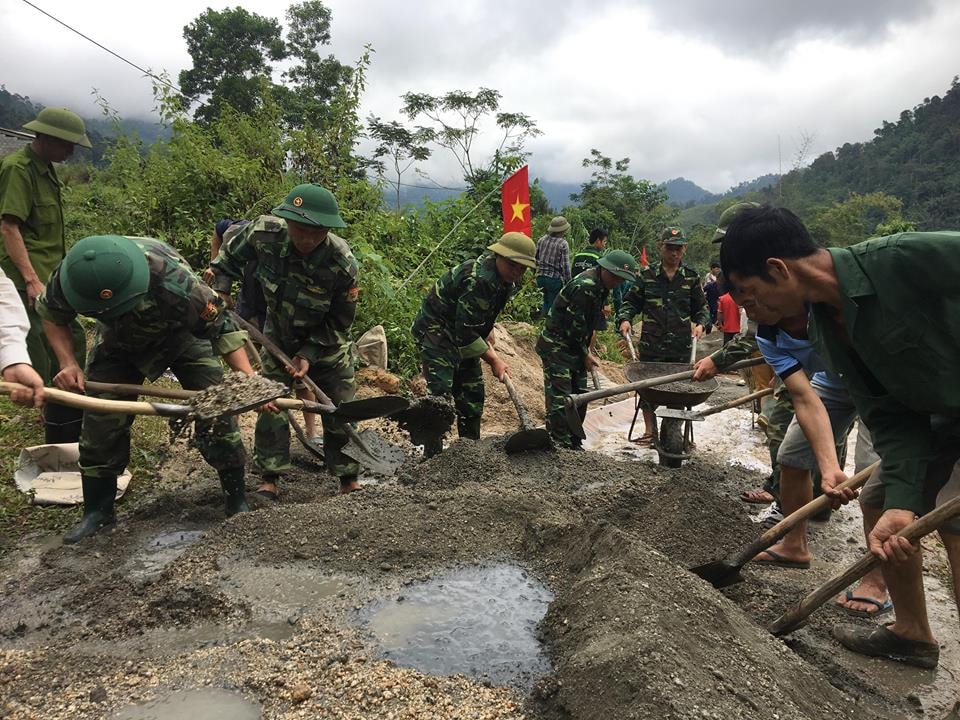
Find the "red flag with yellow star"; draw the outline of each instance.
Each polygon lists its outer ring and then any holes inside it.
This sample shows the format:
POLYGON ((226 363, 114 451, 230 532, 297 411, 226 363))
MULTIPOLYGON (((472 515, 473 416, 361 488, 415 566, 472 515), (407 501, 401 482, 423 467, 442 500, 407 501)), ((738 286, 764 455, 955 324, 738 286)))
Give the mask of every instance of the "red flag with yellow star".
POLYGON ((504 224, 504 233, 511 232, 520 232, 531 237, 531 220, 528 179, 528 166, 525 165, 519 169, 504 182, 502 188, 502 209, 504 224))

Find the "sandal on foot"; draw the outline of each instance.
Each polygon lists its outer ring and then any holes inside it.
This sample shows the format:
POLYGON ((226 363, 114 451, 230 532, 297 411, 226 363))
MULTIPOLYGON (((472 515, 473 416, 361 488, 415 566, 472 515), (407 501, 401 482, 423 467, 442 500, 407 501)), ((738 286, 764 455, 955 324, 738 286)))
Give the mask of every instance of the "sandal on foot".
POLYGON ((261 489, 254 492, 254 494, 269 500, 274 501, 278 501, 278 494, 275 492, 261 489))
POLYGON ((789 559, 780 554, 769 549, 762 551, 773 560, 755 559, 752 562, 759 565, 767 565, 774 566, 797 569, 810 569, 810 561, 799 561, 789 559))
POLYGON ((743 502, 754 504, 769 504, 775 501, 774 496, 766 490, 762 488, 752 488, 741 493, 740 498, 743 502))
POLYGON ((857 625, 845 625, 833 628, 832 633, 835 639, 848 649, 863 655, 874 657, 881 657, 928 669, 936 668, 939 658, 939 644, 905 639, 890 631, 886 625, 879 627, 865 627, 857 625))
POLYGON ((652 445, 653 440, 652 435, 643 435, 633 439, 632 442, 639 445, 648 447, 652 445))
POLYGON ((861 602, 875 606, 877 610, 861 610, 850 608, 844 605, 837 603, 840 608, 845 612, 853 616, 864 618, 868 618, 880 616, 892 610, 893 606, 892 601, 888 598, 882 602, 870 597, 854 595, 853 589, 847 589, 845 593, 845 597, 847 601, 861 602))

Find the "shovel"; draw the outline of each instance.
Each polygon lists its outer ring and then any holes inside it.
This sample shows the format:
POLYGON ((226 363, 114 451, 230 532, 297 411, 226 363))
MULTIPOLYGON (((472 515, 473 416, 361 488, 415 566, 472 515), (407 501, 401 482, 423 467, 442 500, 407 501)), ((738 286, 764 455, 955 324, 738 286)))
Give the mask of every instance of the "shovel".
MULTIPOLYGON (((383 459, 374 454, 357 431, 345 420, 341 425, 350 441, 342 450, 343 453, 361 463, 371 472, 382 475, 392 475, 398 468, 400 464, 393 459, 383 459)), ((259 343, 279 362, 288 370, 294 370, 292 360, 272 341, 257 328, 231 310, 231 316, 242 328, 246 329, 252 338, 259 343)), ((408 400, 397 396, 381 396, 367 399, 383 409, 377 416, 385 416, 409 407, 408 400)), ((360 401, 353 401, 336 406, 333 402, 307 374, 300 378, 304 384, 315 396, 321 404, 341 408, 347 407, 347 412, 338 419, 344 420, 349 417, 349 407, 360 401)))
POLYGON ((519 397, 509 375, 505 373, 503 377, 503 382, 517 411, 520 423, 520 429, 506 438, 505 445, 505 450, 509 454, 527 451, 547 449, 552 448, 552 441, 547 430, 543 428, 536 428, 530 419, 526 409, 519 397))
MULTIPOLYGON (((726 587, 743 581, 739 571, 759 553, 769 548, 801 522, 828 508, 832 499, 826 495, 821 495, 786 517, 764 533, 756 540, 741 550, 721 560, 717 560, 688 569, 693 573, 712 584, 716 588, 726 587)), ((867 482, 872 472, 880 465, 877 461, 837 487, 857 489, 867 482)))
MULTIPOLYGON (((570 395, 565 398, 565 415, 571 431, 582 439, 585 438, 581 420, 577 408, 592 401, 660 385, 692 379, 695 370, 691 370, 625 384, 579 394, 570 395)), ((729 366, 728 370, 735 370, 761 364, 766 361, 761 357, 740 361, 729 366)))
POLYGON ((657 416, 663 418, 674 418, 682 420, 697 421, 701 421, 706 417, 747 403, 772 394, 774 392, 773 388, 766 388, 766 389, 752 393, 730 401, 699 411, 669 408, 658 408, 656 412, 657 416))
MULTIPOLYGON (((807 617, 825 602, 843 589, 869 572, 880 560, 868 551, 862 558, 842 572, 812 592, 780 617, 769 628, 770 633, 778 637, 788 634, 801 627, 805 622, 807 617)), ((916 543, 924 536, 932 532, 951 519, 960 514, 960 497, 956 497, 918 519, 896 534, 916 543)))
MULTIPOLYGON (((222 416, 240 414, 277 398, 286 389, 279 385, 276 394, 240 401, 233 405, 220 405, 214 414, 206 410, 199 411, 193 406, 189 404, 158 403, 131 401, 110 400, 83 395, 54 388, 44 388, 45 399, 53 403, 95 412, 170 417, 207 420, 222 416)), ((11 390, 25 388, 17 383, 0 382, 0 394, 10 394, 11 390)))

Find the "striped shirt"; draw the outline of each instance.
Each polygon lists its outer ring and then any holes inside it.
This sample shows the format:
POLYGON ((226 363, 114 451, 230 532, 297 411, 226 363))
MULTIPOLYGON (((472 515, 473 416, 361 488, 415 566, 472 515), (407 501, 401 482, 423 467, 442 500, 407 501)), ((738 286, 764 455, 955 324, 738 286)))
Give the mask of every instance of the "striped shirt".
POLYGON ((563 236, 557 235, 545 235, 538 242, 536 248, 537 275, 556 278, 566 283, 571 280, 569 249, 567 242, 563 236))

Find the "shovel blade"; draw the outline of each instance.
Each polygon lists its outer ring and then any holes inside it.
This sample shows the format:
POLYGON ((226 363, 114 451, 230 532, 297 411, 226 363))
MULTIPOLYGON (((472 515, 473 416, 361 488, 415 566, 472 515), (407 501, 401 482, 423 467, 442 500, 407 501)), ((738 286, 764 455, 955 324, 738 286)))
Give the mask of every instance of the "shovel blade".
POLYGON ((505 451, 509 454, 513 454, 522 452, 548 449, 552 447, 552 442, 549 434, 547 430, 542 428, 521 430, 514 433, 507 438, 505 442, 505 451))
POLYGON ((401 448, 386 440, 375 431, 370 428, 357 433, 362 442, 362 446, 350 440, 341 452, 357 461, 366 469, 374 474, 389 476, 394 474, 404 462, 405 454, 401 448))
POLYGON ((705 564, 690 568, 689 571, 710 583, 714 587, 718 589, 736 584, 744 580, 740 573, 741 566, 733 565, 724 561, 720 560, 710 562, 705 564))
POLYGON ((388 416, 406 409, 411 405, 406 398, 388 395, 350 401, 342 403, 331 413, 332 416, 347 422, 354 422, 388 416))
POLYGON ((673 418, 682 420, 699 421, 704 420, 703 416, 698 412, 679 409, 661 407, 657 409, 655 413, 659 418, 673 418))
POLYGON ((568 396, 565 400, 565 416, 569 427, 572 433, 581 439, 586 438, 578 408, 568 396))

